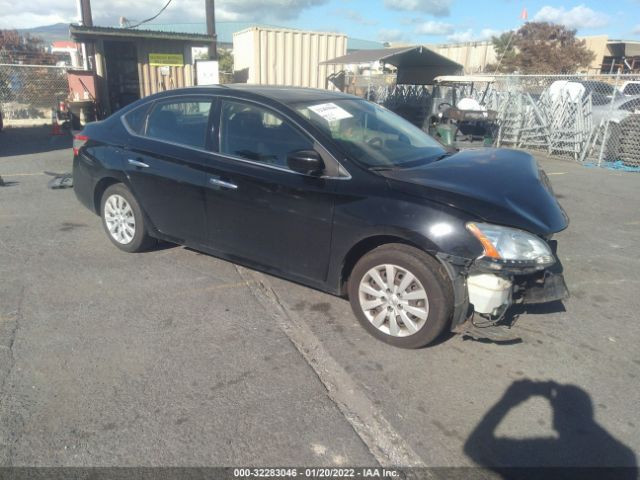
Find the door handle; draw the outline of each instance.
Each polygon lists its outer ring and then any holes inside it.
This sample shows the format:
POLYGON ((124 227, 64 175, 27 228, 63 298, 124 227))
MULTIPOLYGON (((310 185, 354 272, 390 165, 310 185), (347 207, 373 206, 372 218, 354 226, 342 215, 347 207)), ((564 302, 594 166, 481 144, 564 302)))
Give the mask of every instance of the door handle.
POLYGON ((218 178, 213 177, 209 179, 209 183, 213 185, 234 190, 238 189, 237 185, 229 182, 224 181, 218 178))
POLYGON ((138 167, 145 168, 149 168, 149 165, 143 162, 136 160, 132 159, 128 159, 128 163, 131 165, 138 167))

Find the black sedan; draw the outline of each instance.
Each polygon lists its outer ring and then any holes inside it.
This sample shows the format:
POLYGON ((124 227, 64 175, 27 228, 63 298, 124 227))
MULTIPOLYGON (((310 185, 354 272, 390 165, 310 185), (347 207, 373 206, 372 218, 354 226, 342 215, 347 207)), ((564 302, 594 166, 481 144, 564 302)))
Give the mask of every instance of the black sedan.
POLYGON ((384 108, 353 96, 323 90, 238 85, 174 90, 140 100, 103 121, 88 125, 74 140, 74 191, 81 202, 100 216, 108 238, 122 251, 137 252, 154 247, 157 239, 180 244, 337 295, 348 297, 358 319, 369 332, 389 344, 412 349, 432 342, 446 329, 461 331, 465 325, 499 323, 512 302, 552 302, 568 295, 550 237, 567 227, 568 220, 533 157, 520 151, 485 149, 452 154, 425 133, 384 108))

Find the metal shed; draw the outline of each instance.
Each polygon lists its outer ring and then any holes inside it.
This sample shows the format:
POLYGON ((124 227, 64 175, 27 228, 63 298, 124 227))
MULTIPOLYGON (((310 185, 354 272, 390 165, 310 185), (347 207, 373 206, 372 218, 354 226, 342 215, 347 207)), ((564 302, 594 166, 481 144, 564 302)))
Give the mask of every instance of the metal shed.
POLYGON ((353 65, 379 62, 395 66, 397 70, 397 84, 406 84, 423 85, 432 83, 433 79, 440 75, 453 75, 462 73, 463 66, 423 46, 411 46, 409 47, 401 47, 358 51, 322 62, 321 65, 353 65))
POLYGON ((328 88, 327 76, 337 69, 332 65, 327 65, 323 61, 347 52, 347 37, 343 34, 261 27, 252 27, 233 34, 233 42, 235 79, 255 84, 285 85, 318 88, 328 88))
POLYGON ((93 53, 92 66, 98 80, 98 99, 106 114, 110 113, 140 98, 165 90, 194 85, 192 47, 206 47, 211 45, 214 37, 203 34, 168 32, 135 29, 86 26, 71 24, 69 29, 73 40, 90 45, 93 53))

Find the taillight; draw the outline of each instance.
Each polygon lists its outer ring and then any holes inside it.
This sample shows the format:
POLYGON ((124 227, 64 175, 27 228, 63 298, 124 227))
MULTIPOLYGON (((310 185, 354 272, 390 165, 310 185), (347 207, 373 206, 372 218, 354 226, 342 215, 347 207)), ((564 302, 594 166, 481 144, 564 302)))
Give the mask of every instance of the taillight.
POLYGON ((80 134, 73 136, 73 152, 74 156, 77 156, 81 147, 84 146, 89 139, 89 137, 81 134, 80 134))

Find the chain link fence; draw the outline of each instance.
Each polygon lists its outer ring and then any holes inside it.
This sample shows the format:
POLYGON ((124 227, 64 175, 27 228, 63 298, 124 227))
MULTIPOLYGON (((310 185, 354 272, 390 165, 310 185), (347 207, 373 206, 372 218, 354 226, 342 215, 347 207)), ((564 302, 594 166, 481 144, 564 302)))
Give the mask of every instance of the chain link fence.
POLYGON ((56 109, 59 101, 64 100, 68 94, 68 81, 65 67, 32 65, 0 64, 0 109, 5 126, 21 126, 50 124, 52 120, 52 109, 56 109))
MULTIPOLYGON (((490 85, 484 100, 485 108, 496 111, 499 130, 496 140, 497 146, 544 150, 551 155, 566 157, 579 161, 595 163, 602 166, 640 167, 640 75, 619 75, 547 76, 523 75, 519 76, 498 76, 490 85)), ((474 96, 477 100, 480 92, 476 90, 474 96)))
POLYGON ((516 75, 474 76, 473 81, 448 82, 438 87, 390 84, 387 74, 379 79, 361 78, 352 80, 351 85, 363 85, 351 91, 384 105, 425 129, 437 118, 443 105, 456 106, 462 98, 472 98, 481 109, 496 112, 496 127, 493 141, 495 146, 542 151, 550 155, 573 159, 581 162, 622 169, 640 169, 640 75, 516 75))

